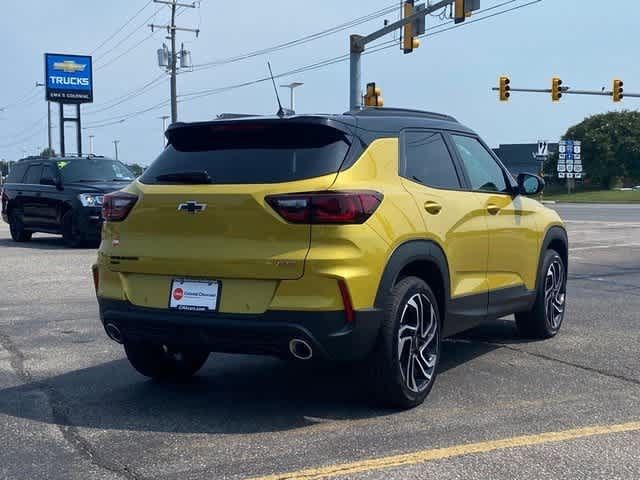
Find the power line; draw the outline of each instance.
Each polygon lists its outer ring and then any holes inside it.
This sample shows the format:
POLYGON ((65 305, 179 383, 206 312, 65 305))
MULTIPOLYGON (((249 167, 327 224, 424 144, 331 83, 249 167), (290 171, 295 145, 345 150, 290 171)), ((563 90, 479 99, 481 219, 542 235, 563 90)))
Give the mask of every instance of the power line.
POLYGON ((0 111, 9 109, 18 106, 24 102, 29 101, 38 96, 38 92, 37 87, 34 86, 24 95, 19 98, 19 99, 7 104, 0 106, 0 111))
POLYGON ((153 3, 153 0, 150 0, 141 8, 127 21, 118 29, 114 33, 108 37, 90 52, 90 55, 92 55, 106 44, 116 36, 144 11, 147 7, 153 3))
MULTIPOLYGON (((533 0, 528 3, 468 21, 464 23, 444 28, 443 25, 433 27, 428 30, 435 30, 426 33, 419 38, 421 38, 433 36, 457 28, 484 20, 541 2, 543 0, 533 0)), ((180 97, 187 101, 193 100, 239 88, 264 82, 270 80, 270 76, 255 80, 241 83, 229 86, 187 93, 180 97)), ((288 71, 274 76, 276 78, 280 78, 318 69, 327 66, 346 61, 349 57, 349 53, 320 61, 313 64, 288 71)), ((365 55, 379 52, 395 46, 398 40, 389 40, 376 45, 372 48, 364 52, 365 55)), ((480 11, 479 13, 485 13, 515 2, 520 0, 508 0, 497 5, 480 11)), ((453 22, 446 22, 445 26, 453 22)))
POLYGON ((154 18, 162 9, 162 6, 158 8, 148 17, 140 24, 132 30, 129 34, 124 37, 106 52, 101 56, 99 56, 96 60, 100 59, 109 54, 113 52, 121 45, 125 42, 141 29, 146 27, 148 22, 154 18))
MULTIPOLYGON (((264 49, 247 53, 226 59, 216 61, 200 65, 200 68, 194 67, 195 71, 203 70, 211 67, 206 65, 216 66, 234 62, 284 49, 312 41, 367 22, 387 13, 389 13, 398 8, 396 4, 357 18, 343 24, 290 41, 264 49)), ((88 112, 86 115, 92 115, 112 108, 125 102, 118 100, 121 98, 134 99, 147 91, 157 87, 160 83, 153 83, 158 80, 157 76, 155 79, 149 81, 146 88, 138 89, 128 92, 113 100, 115 104, 106 108, 88 112)), ((125 52, 109 61, 105 64, 100 65, 96 70, 102 69, 139 46, 152 36, 148 36, 125 52)), ((177 10, 176 17, 188 11, 188 8, 182 8, 177 10)))
POLYGON ((107 67, 115 62, 124 56, 128 54, 137 48, 150 39, 154 36, 156 32, 152 32, 138 42, 133 45, 123 52, 115 57, 97 67, 96 67, 95 71, 99 71, 107 67))
POLYGON ((119 96, 107 102, 103 105, 99 105, 99 108, 85 113, 85 116, 89 116, 109 110, 127 101, 137 97, 149 91, 162 84, 162 80, 164 80, 165 75, 162 73, 152 80, 137 88, 129 92, 119 96))
POLYGON ((277 45, 235 56, 203 63, 198 65, 194 65, 194 71, 198 71, 214 67, 228 64, 271 53, 303 44, 338 33, 352 27, 368 22, 388 13, 392 12, 399 7, 395 4, 384 8, 322 31, 307 35, 300 38, 282 43, 277 45))
POLYGON ((15 134, 5 137, 15 139, 10 142, 5 144, 0 144, 0 148, 5 148, 17 145, 41 133, 42 133, 42 127, 38 128, 37 127, 44 122, 47 116, 46 114, 41 117, 38 120, 21 131, 15 134), (32 131, 35 127, 36 131, 32 131))
MULTIPOLYGON (((270 77, 266 76, 261 78, 218 88, 191 92, 179 96, 179 103, 187 102, 245 87, 269 81, 270 77)), ((449 22, 431 29, 420 38, 431 37, 467 25, 485 20, 542 2, 544 0, 533 0, 524 4, 470 20, 464 23, 451 26, 446 26, 454 22, 449 22)), ((315 70, 348 60, 349 55, 345 54, 320 61, 275 75, 275 79, 315 70)), ((124 122, 132 118, 167 105, 167 100, 151 107, 141 110, 102 120, 103 123, 96 123, 85 128, 99 128, 124 122)), ((376 45, 372 48, 365 51, 364 55, 373 54, 394 47, 398 41, 390 40, 376 45)), ((476 15, 488 12, 521 0, 509 0, 492 7, 479 11, 476 15)))

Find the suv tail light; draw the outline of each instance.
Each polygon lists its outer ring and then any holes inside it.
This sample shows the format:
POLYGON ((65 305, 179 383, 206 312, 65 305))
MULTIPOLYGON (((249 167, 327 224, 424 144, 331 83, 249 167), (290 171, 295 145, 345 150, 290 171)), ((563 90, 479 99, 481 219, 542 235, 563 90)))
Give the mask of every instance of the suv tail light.
POLYGON ((288 222, 298 224, 363 224, 373 214, 380 204, 383 197, 382 193, 371 191, 328 191, 323 192, 277 195, 266 196, 265 200, 280 216, 288 222))
POLYGON ((102 216, 104 220, 112 222, 124 221, 139 198, 135 195, 124 192, 115 192, 105 195, 104 196, 102 207, 102 216))

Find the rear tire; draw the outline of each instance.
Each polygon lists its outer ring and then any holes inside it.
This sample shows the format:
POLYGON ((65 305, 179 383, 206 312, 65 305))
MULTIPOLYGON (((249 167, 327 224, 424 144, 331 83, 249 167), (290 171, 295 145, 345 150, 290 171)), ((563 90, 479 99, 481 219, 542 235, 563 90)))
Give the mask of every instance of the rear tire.
POLYGON ((82 238, 76 230, 74 225, 73 218, 73 213, 70 209, 69 211, 65 213, 62 219, 63 233, 63 240, 67 247, 72 248, 77 248, 81 246, 83 242, 82 238))
POLYGON ((562 259, 556 251, 550 249, 545 252, 538 282, 538 288, 535 302, 531 310, 527 312, 516 313, 515 318, 518 330, 522 337, 535 339, 546 339, 554 337, 559 331, 564 318, 566 299, 566 283, 567 279, 566 268, 562 259))
POLYGON ((386 302, 385 315, 377 343, 368 362, 372 372, 372 385, 377 401, 387 407, 406 409, 414 407, 423 403, 435 382, 440 355, 441 323, 437 300, 430 287, 422 280, 416 277, 407 277, 394 286, 386 302))
POLYGON ((154 379, 163 380, 173 380, 178 381, 185 380, 193 376, 204 364, 208 358, 209 352, 193 351, 184 351, 176 350, 166 346, 143 343, 125 343, 124 347, 128 359, 131 364, 137 371, 143 375, 154 379))
POLYGON ((33 233, 24 229, 23 222, 15 212, 11 212, 9 215, 9 220, 10 232, 12 239, 16 242, 27 242, 31 240, 33 233))

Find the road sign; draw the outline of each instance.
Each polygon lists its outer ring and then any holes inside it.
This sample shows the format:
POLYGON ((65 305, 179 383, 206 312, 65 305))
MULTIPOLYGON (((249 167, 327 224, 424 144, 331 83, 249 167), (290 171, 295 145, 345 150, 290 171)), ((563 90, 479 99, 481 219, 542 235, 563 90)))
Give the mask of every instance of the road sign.
POLYGON ((86 56, 59 54, 45 53, 45 73, 46 99, 53 102, 69 104, 93 103, 93 90, 92 57, 86 56))
POLYGON ((544 140, 538 140, 537 145, 537 152, 533 154, 533 158, 539 161, 543 162, 547 160, 549 156, 549 150, 548 141, 544 140))
POLYGON ((558 149, 559 153, 557 168, 558 178, 563 179, 582 179, 585 175, 582 164, 582 145, 581 141, 565 140, 560 141, 558 149))

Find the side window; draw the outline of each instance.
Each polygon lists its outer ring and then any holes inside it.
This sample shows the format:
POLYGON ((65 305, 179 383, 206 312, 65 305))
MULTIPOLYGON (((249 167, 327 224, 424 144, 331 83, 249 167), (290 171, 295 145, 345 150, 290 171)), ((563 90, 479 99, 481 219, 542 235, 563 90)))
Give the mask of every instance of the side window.
POLYGON ((42 166, 41 164, 35 164, 37 165, 32 165, 28 168, 24 182, 26 184, 39 184, 41 176, 42 166))
POLYGON ((57 178, 57 172, 54 166, 50 164, 44 164, 41 176, 42 179, 47 178, 57 178))
POLYGON ((461 185, 452 158, 440 133, 425 131, 407 131, 404 135, 404 147, 406 163, 405 174, 406 178, 436 188, 459 189, 461 185))
POLYGON ((480 142, 476 139, 471 137, 456 135, 452 135, 454 141, 466 170, 473 190, 491 192, 496 192, 505 193, 509 191, 504 172, 500 166, 480 142))
POLYGON ((25 174, 26 168, 26 164, 13 164, 7 179, 7 183, 22 183, 25 174))

